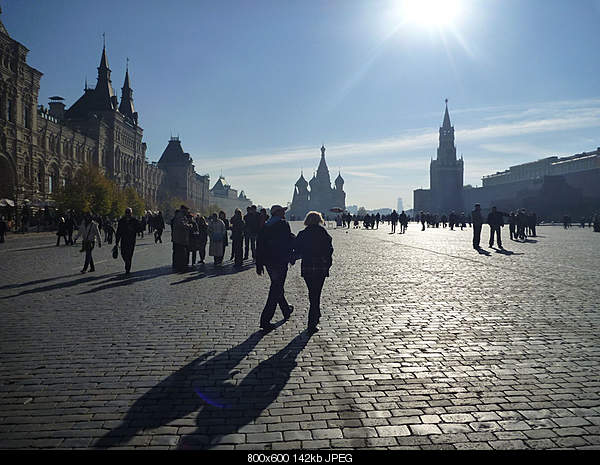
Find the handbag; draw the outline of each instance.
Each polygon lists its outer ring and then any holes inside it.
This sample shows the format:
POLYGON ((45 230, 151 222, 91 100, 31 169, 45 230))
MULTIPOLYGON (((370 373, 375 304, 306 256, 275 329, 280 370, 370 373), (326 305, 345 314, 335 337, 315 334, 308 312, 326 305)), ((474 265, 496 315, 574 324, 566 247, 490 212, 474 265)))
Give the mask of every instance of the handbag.
POLYGON ((116 244, 112 249, 112 255, 113 259, 117 259, 118 257, 118 247, 116 244))

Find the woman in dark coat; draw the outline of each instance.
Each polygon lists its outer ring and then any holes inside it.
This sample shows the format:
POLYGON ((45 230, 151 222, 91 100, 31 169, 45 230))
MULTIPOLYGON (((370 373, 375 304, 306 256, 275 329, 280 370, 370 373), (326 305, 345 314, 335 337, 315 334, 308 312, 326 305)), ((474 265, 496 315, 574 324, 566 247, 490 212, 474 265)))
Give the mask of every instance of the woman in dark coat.
POLYGON ((232 242, 232 252, 235 261, 234 264, 235 267, 241 267, 243 263, 243 239, 244 227, 245 225, 243 220, 242 213, 240 209, 236 209, 233 217, 232 217, 230 222, 232 234, 231 236, 232 242))
POLYGON ((310 306, 308 318, 308 331, 313 332, 318 331, 318 325, 321 314, 320 309, 320 298, 325 279, 329 274, 329 269, 332 264, 332 256, 333 252, 332 239, 325 229, 321 226, 324 222, 323 218, 319 212, 312 211, 307 214, 304 223, 306 228, 299 233, 295 242, 295 252, 297 257, 302 258, 301 271, 301 275, 304 279, 308 287, 310 306))
POLYGON ((224 211, 220 211, 218 217, 221 220, 225 226, 225 236, 223 240, 223 258, 225 255, 225 251, 228 245, 227 231, 230 230, 230 225, 229 221, 226 217, 226 215, 224 211))

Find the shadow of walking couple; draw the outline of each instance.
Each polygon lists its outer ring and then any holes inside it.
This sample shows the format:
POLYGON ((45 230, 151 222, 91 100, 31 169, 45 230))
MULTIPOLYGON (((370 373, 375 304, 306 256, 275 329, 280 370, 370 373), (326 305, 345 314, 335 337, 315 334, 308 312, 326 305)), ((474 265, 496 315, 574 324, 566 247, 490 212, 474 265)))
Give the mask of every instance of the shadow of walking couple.
POLYGON ((179 449, 205 449, 218 445, 223 437, 237 432, 240 428, 253 422, 277 398, 287 383, 296 364, 296 359, 311 338, 311 333, 305 331, 297 336, 281 350, 252 369, 238 384, 233 378, 237 372, 233 371, 257 345, 266 333, 256 332, 242 343, 215 356, 213 351, 204 354, 163 380, 135 402, 120 425, 106 434, 94 444, 94 448, 107 448, 125 445, 141 431, 155 429, 199 411, 196 421, 196 430, 180 439, 178 445, 179 449))

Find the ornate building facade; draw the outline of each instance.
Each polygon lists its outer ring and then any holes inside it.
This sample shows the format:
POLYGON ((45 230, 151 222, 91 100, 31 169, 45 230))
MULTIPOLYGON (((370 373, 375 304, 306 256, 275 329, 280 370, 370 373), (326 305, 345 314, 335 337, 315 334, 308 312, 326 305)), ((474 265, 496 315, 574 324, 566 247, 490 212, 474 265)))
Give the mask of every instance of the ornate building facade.
POLYGON ((288 213, 288 217, 303 218, 308 211, 319 211, 325 216, 332 216, 331 209, 336 208, 344 210, 346 194, 343 189, 344 181, 340 172, 334 182, 334 187, 332 187, 329 171, 325 159, 325 147, 321 146, 321 159, 317 170, 309 182, 306 181, 302 173, 295 185, 292 202, 288 213))
POLYGON ((38 105, 38 95, 42 73, 26 63, 28 49, 10 37, 4 26, 0 23, 0 197, 12 199, 20 206, 24 200, 50 201, 57 187, 66 184, 84 164, 91 164, 122 187, 133 186, 151 206, 156 206, 158 189, 162 181, 163 172, 146 159, 146 144, 142 141, 143 131, 138 122, 138 114, 135 112, 128 68, 125 73, 120 105, 113 89, 106 48, 102 50, 96 86, 92 89, 85 86, 83 95, 67 110, 61 97, 52 97, 48 109, 38 105))

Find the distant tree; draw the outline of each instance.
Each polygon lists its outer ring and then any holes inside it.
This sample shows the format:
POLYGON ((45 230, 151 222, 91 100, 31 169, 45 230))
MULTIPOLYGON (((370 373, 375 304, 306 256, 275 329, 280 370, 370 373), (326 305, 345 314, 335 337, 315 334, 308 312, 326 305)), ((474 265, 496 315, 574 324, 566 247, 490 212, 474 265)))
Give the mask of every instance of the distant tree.
POLYGON ((124 189, 125 198, 127 203, 127 207, 131 208, 134 216, 139 217, 145 214, 145 204, 144 200, 137 192, 133 187, 128 187, 124 189))
POLYGON ((67 184, 58 188, 54 195, 54 199, 58 208, 62 210, 72 209, 81 212, 90 212, 101 215, 106 215, 110 213, 112 204, 113 190, 112 182, 104 177, 97 168, 86 164, 82 169, 79 170, 71 181, 67 184))
POLYGON ((360 217, 364 217, 367 213, 365 207, 360 207, 358 210, 357 215, 360 217))

